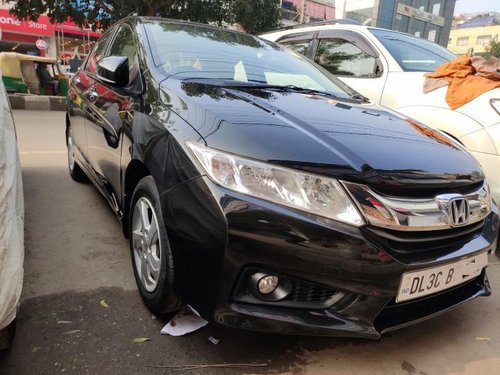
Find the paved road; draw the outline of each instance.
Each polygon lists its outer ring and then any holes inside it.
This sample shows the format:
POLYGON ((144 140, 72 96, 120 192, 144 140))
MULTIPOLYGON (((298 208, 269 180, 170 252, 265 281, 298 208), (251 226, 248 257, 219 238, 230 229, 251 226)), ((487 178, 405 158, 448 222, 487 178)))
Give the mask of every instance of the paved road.
POLYGON ((276 336, 234 330, 210 325, 198 332, 185 337, 173 338, 159 334, 164 323, 154 319, 141 302, 133 281, 127 241, 122 237, 118 222, 92 185, 74 183, 67 174, 64 138, 64 113, 17 111, 16 118, 23 170, 26 206, 26 244, 25 281, 21 308, 18 318, 18 334, 12 351, 0 358, 0 375, 60 374, 164 374, 165 370, 147 367, 151 365, 209 364, 225 362, 252 362, 269 364, 266 369, 186 371, 181 374, 237 374, 241 373, 306 374, 401 374, 406 375, 441 374, 499 374, 500 370, 500 268, 498 258, 492 258, 489 274, 495 293, 492 297, 479 299, 440 317, 383 337, 380 341, 276 336), (222 339, 218 345, 211 344, 207 339, 210 335, 222 339), (141 344, 132 342, 137 337, 146 337, 152 340, 141 344), (108 307, 101 305, 103 299, 108 307))

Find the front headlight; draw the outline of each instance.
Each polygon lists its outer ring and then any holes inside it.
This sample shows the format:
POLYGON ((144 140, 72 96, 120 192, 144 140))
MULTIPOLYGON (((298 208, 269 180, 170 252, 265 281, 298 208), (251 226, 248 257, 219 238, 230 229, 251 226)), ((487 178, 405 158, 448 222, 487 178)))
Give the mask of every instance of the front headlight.
POLYGON ((362 217, 339 182, 334 179, 297 171, 237 156, 216 150, 194 142, 185 143, 192 151, 208 176, 216 183, 227 189, 321 216, 358 226, 364 224, 362 217))

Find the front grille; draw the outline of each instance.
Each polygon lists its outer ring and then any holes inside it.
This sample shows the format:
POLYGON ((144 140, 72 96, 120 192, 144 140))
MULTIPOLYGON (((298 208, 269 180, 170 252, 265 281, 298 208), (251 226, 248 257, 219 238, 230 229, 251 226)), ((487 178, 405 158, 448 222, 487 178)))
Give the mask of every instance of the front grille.
POLYGON ((485 220, 481 221, 467 226, 443 230, 431 231, 399 231, 369 226, 365 227, 364 230, 366 236, 379 243, 398 260, 405 262, 414 261, 415 255, 429 258, 442 256, 457 250, 465 244, 482 235, 485 220))
POLYGON ((480 189, 484 182, 482 181, 474 183, 469 182, 465 184, 452 186, 445 186, 441 185, 436 187, 419 186, 413 187, 408 187, 404 185, 370 185, 375 192, 385 195, 401 198, 409 198, 413 199, 418 198, 430 198, 443 193, 456 193, 464 195, 472 193, 480 189))

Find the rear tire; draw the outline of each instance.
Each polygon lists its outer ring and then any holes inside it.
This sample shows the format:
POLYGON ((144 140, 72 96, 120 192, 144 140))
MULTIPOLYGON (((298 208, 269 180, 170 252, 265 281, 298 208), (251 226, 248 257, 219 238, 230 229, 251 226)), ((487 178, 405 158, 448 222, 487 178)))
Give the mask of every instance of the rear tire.
POLYGON ((144 302, 153 313, 160 317, 180 309, 182 304, 173 292, 174 268, 173 258, 160 206, 159 194, 154 179, 149 175, 140 180, 133 194, 129 217, 130 248, 135 279, 141 296, 144 302))
POLYGON ((67 133, 67 138, 66 140, 68 152, 68 165, 69 173, 72 179, 77 182, 85 182, 89 180, 81 168, 76 161, 75 156, 75 147, 74 142, 72 137, 72 133, 71 126, 68 126, 67 133))

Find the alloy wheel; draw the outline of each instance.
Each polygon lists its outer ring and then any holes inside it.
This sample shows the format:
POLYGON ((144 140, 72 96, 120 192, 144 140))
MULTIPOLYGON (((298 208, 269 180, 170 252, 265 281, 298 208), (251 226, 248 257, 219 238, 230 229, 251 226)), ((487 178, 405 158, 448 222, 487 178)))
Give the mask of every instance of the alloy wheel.
POLYGON ((141 197, 136 203, 134 208, 132 224, 132 244, 136 270, 143 287, 149 292, 153 292, 158 285, 161 267, 161 247, 158 226, 158 221, 152 203, 144 197, 141 197))

